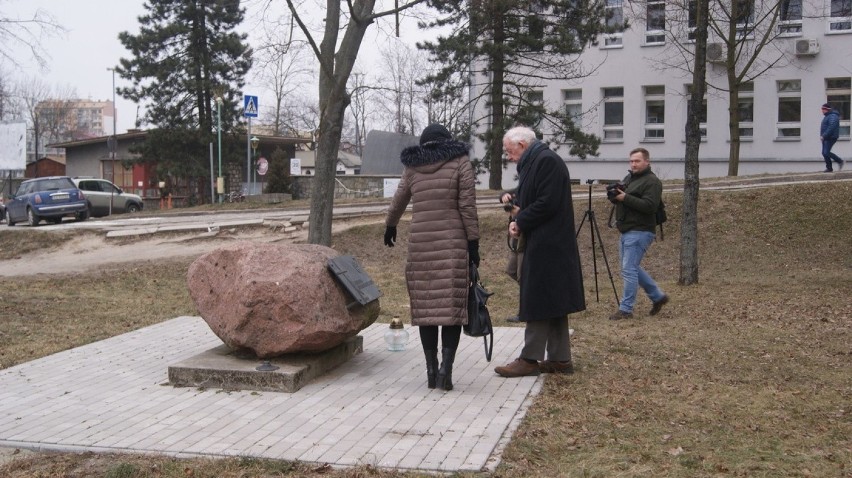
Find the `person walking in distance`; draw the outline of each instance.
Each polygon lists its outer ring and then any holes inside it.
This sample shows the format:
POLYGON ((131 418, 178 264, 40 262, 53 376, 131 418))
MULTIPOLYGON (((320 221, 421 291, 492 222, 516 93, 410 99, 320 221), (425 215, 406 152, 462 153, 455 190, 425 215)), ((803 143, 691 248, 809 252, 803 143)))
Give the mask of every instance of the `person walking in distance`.
POLYGON ((669 302, 669 298, 645 270, 641 266, 641 261, 648 248, 655 239, 656 213, 661 201, 662 191, 662 183, 651 170, 649 152, 643 148, 636 148, 630 152, 629 161, 630 170, 623 182, 624 187, 618 187, 618 194, 610 199, 615 205, 616 226, 621 234, 619 250, 621 261, 621 272, 623 280, 623 296, 618 309, 609 317, 610 321, 632 318, 638 287, 641 286, 653 304, 649 314, 653 316, 659 313, 663 306, 669 302))
POLYGON ((838 170, 842 170, 845 161, 831 151, 839 136, 840 127, 839 129, 840 114, 835 108, 834 110, 828 102, 822 105, 821 110, 824 116, 821 123, 820 134, 822 149, 822 153, 826 166, 825 172, 833 172, 832 161, 836 162, 838 166, 838 170))
POLYGON ((517 163, 519 178, 513 213, 515 220, 509 223, 508 232, 511 237, 524 239, 524 252, 520 276, 519 315, 525 326, 524 345, 518 358, 511 363, 494 368, 501 377, 516 377, 549 373, 572 373, 574 369, 571 356, 568 314, 586 310, 580 259, 575 234, 574 213, 569 172, 563 160, 544 143, 537 139, 533 130, 527 127, 520 126, 509 129, 504 135, 503 146, 509 161, 517 163))
POLYGON ((397 226, 410 201, 413 207, 405 274, 410 301, 412 324, 419 327, 419 333, 425 356, 428 388, 453 389, 452 371, 463 325, 467 323, 467 296, 470 282, 469 263, 479 265, 479 227, 476 207, 475 176, 468 156, 469 146, 453 139, 448 130, 440 124, 433 124, 426 127, 420 136, 419 145, 406 148, 401 152, 401 161, 404 166, 403 174, 387 213, 384 245, 393 248, 397 235, 397 226), (440 367, 437 357, 439 326, 442 345, 440 367))

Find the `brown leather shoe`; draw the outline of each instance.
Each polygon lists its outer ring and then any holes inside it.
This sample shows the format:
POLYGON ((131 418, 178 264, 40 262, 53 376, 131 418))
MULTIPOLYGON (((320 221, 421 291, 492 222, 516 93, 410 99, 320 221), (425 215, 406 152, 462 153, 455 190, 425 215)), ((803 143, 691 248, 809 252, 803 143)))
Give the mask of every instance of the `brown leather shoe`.
POLYGON ((538 376, 540 372, 538 363, 530 363, 521 358, 517 358, 516 360, 506 365, 496 367, 495 372, 500 375, 507 378, 527 376, 538 376))
POLYGON ((624 312, 620 310, 616 310, 613 314, 609 316, 609 320, 618 320, 631 319, 633 318, 633 314, 628 312, 624 312))
POLYGON ((653 316, 659 313, 664 305, 668 303, 670 299, 666 294, 658 301, 653 303, 653 305, 649 313, 649 315, 653 316))
POLYGON ((545 360, 539 363, 539 369, 541 373, 555 373, 570 374, 574 373, 573 363, 569 361, 570 362, 562 362, 545 360))

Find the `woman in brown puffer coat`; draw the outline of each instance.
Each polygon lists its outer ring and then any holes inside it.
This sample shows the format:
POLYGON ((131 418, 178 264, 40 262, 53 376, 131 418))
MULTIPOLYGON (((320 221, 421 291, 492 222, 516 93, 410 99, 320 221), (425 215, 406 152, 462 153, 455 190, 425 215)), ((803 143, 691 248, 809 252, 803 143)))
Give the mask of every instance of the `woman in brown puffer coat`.
POLYGON ((438 123, 425 128, 420 137, 419 146, 406 147, 401 154, 401 161, 405 168, 387 215, 384 244, 392 248, 396 239, 396 227, 409 202, 413 203, 407 262, 405 272, 411 307, 412 325, 418 326, 426 361, 428 387, 452 390, 452 368, 463 325, 467 323, 467 297, 469 285, 469 262, 479 265, 479 233, 475 191, 475 177, 468 156, 468 145, 454 140, 446 128, 438 123), (438 326, 441 326, 442 360, 439 369, 437 356, 438 338, 438 326))

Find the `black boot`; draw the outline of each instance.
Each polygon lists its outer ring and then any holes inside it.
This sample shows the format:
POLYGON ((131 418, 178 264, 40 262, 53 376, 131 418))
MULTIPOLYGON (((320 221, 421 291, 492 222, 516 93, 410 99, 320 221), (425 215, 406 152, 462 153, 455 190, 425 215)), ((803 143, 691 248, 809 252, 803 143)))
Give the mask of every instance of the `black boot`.
POLYGON ((438 372, 438 364, 437 351, 435 348, 430 350, 424 350, 425 355, 426 359, 427 379, 427 384, 428 388, 432 389, 436 388, 436 376, 438 372))
POLYGON ((455 348, 442 347, 442 362, 438 371, 437 378, 437 386, 447 391, 453 390, 452 377, 452 368, 456 352, 455 348))

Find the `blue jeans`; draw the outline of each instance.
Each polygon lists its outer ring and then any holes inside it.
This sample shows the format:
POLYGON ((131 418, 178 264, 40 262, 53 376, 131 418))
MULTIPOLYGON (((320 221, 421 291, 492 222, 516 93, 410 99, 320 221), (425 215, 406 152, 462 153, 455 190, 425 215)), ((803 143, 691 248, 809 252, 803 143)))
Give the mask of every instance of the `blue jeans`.
POLYGON ((822 155, 826 164, 826 169, 832 170, 832 160, 840 164, 842 163, 842 159, 835 154, 830 152, 837 140, 835 139, 827 139, 822 141, 822 155))
POLYGON ((655 239, 655 233, 646 231, 629 231, 621 234, 619 251, 621 259, 621 272, 623 280, 623 297, 619 307, 620 312, 632 313, 636 298, 638 286, 642 287, 653 303, 662 299, 665 294, 647 272, 640 265, 642 259, 648 248, 655 239))

